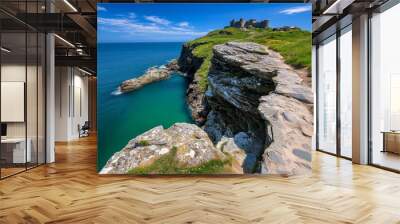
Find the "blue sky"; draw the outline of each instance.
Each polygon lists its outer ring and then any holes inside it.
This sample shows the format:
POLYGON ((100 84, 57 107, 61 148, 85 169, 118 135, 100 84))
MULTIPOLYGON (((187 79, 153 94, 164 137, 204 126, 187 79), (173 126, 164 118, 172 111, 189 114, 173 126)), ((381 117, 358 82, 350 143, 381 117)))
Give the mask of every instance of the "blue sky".
POLYGON ((259 20, 268 19, 271 27, 292 26, 296 26, 307 30, 311 30, 311 4, 291 3, 277 3, 269 4, 261 3, 257 4, 253 3, 223 4, 201 4, 197 3, 187 4, 140 4, 118 3, 100 3, 97 5, 98 11, 98 42, 102 43, 107 42, 174 42, 191 40, 204 35, 213 30, 222 28, 228 25, 230 20, 243 18, 246 19, 255 19, 259 20))

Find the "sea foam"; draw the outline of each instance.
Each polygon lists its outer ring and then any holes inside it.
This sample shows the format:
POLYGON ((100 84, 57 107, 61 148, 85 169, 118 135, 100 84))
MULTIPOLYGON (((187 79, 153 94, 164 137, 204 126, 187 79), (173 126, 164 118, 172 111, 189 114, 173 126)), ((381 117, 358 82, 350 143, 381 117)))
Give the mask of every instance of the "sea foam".
POLYGON ((120 87, 119 87, 110 94, 116 96, 118 95, 121 95, 123 93, 120 89, 120 87))

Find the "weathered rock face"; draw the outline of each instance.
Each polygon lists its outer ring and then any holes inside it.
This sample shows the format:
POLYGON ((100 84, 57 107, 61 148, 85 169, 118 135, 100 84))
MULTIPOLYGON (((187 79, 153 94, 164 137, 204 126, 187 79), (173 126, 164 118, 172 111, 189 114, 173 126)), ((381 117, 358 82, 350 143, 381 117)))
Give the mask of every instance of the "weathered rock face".
POLYGON ((192 110, 192 116, 204 130, 193 124, 178 123, 166 129, 160 126, 152 129, 133 139, 119 152, 115 153, 102 170, 102 174, 126 173, 132 168, 148 166, 162 156, 176 148, 176 160, 185 167, 195 167, 215 159, 224 160, 228 157, 232 162, 231 173, 255 173, 291 175, 304 173, 311 170, 311 137, 313 133, 313 119, 312 110, 313 96, 307 76, 285 64, 283 58, 278 54, 259 44, 242 42, 230 42, 214 46, 210 70, 208 76, 208 88, 205 93, 200 89, 196 70, 200 68, 202 60, 193 56, 192 51, 194 46, 184 46, 177 65, 173 69, 179 69, 187 75, 192 81, 188 89, 187 95, 188 103, 192 110))
POLYGON ((184 44, 182 47, 180 56, 177 61, 179 66, 180 71, 186 74, 187 76, 188 77, 193 79, 196 72, 200 67, 204 60, 193 55, 193 49, 200 45, 193 44, 193 45, 184 44))
POLYGON ((200 67, 203 62, 203 59, 198 57, 194 56, 192 52, 194 48, 199 45, 190 45, 184 44, 179 58, 178 63, 181 72, 185 74, 191 81, 188 87, 187 92, 187 100, 191 113, 193 120, 199 125, 203 125, 207 116, 208 112, 208 106, 204 95, 204 91, 200 88, 199 83, 200 77, 196 76, 196 72, 200 67))
POLYGON ((176 157, 180 164, 186 167, 195 167, 211 160, 217 159, 221 160, 225 159, 225 154, 216 149, 206 133, 200 128, 193 124, 181 123, 177 123, 167 129, 165 129, 161 126, 156 127, 140 135, 133 139, 120 151, 115 153, 109 160, 100 173, 103 174, 126 174, 131 168, 142 167, 149 165, 162 156, 170 152, 174 146, 177 150, 176 157))
POLYGON ((266 95, 276 87, 271 78, 275 76, 275 69, 265 64, 256 64, 257 61, 261 62, 268 53, 265 48, 260 45, 252 43, 241 43, 232 42, 215 46, 213 50, 212 66, 209 73, 208 78, 209 87, 206 93, 207 101, 210 109, 204 129, 208 133, 215 143, 226 137, 235 139, 239 132, 246 136, 247 141, 246 146, 242 147, 246 155, 243 161, 243 168, 246 173, 260 172, 262 154, 265 148, 264 145, 270 143, 265 141, 265 132, 266 128, 261 116, 257 109, 259 103, 259 99, 262 95, 266 95))
POLYGON ((232 170, 236 173, 251 173, 255 172, 254 168, 254 163, 256 163, 257 158, 251 152, 251 147, 252 147, 253 143, 253 139, 248 134, 243 132, 240 132, 231 138, 224 136, 220 139, 216 146, 219 150, 231 156, 232 160, 232 170), (250 153, 246 154, 249 151, 250 153))
POLYGON ((276 85, 275 90, 268 95, 260 98, 260 104, 258 108, 261 115, 266 122, 267 126, 267 138, 271 139, 272 143, 266 148, 263 156, 262 173, 291 175, 298 174, 303 174, 311 171, 311 140, 313 133, 313 94, 308 81, 304 75, 302 79, 299 75, 301 72, 294 70, 289 66, 285 64, 281 56, 274 52, 270 52, 270 60, 274 60, 278 66, 276 70, 277 75, 272 79, 276 85))
POLYGON ((199 83, 199 77, 195 76, 194 78, 189 85, 186 93, 188 106, 189 106, 193 120, 200 126, 204 125, 209 109, 207 102, 205 98, 205 94, 203 90, 200 88, 199 83))
POLYGON ((145 74, 137 78, 130 79, 123 82, 120 84, 119 89, 122 93, 133 91, 151 83, 163 80, 168 79, 172 73, 177 71, 180 69, 176 60, 172 60, 171 62, 163 66, 157 67, 153 67, 148 69, 145 74))
POLYGON ((260 113, 263 117, 269 123, 271 128, 267 131, 268 137, 272 139, 272 143, 267 147, 263 155, 262 173, 291 175, 296 174, 302 174, 310 171, 311 153, 310 154, 311 144, 311 139, 313 132, 313 117, 308 106, 300 101, 290 97, 273 93, 262 97, 259 107, 260 113))
POLYGON ((291 174, 300 173, 310 168, 310 149, 312 130, 312 109, 310 105, 313 101, 313 97, 311 89, 290 66, 286 65, 280 55, 259 44, 249 43, 230 42, 225 44, 214 46, 212 64, 208 77, 209 88, 206 93, 207 103, 210 109, 204 129, 210 136, 215 143, 229 145, 235 151, 239 148, 246 153, 242 163, 244 173, 260 172, 278 174, 291 174), (282 121, 276 118, 280 112, 286 120, 282 121), (279 109, 275 104, 280 105, 279 109))

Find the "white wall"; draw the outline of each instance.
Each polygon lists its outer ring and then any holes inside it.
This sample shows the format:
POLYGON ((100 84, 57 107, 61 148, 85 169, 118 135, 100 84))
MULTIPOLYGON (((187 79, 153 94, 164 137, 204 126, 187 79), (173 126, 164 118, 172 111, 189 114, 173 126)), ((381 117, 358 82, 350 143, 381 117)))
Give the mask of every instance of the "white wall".
POLYGON ((70 141, 79 138, 78 125, 83 125, 85 121, 88 121, 88 78, 81 72, 78 69, 70 67, 56 67, 55 98, 55 141, 70 141))
MULTIPOLYGON (((7 138, 24 138, 25 134, 29 140, 30 147, 32 152, 32 162, 36 162, 36 158, 38 158, 40 163, 44 163, 44 154, 45 142, 44 138, 45 132, 44 128, 45 124, 44 115, 44 80, 43 81, 44 75, 40 66, 32 65, 25 66, 25 63, 6 63, 1 65, 1 82, 24 82, 26 86, 26 107, 25 104, 20 109, 22 114, 26 112, 26 120, 19 122, 5 122, 7 125, 7 138)), ((13 108, 2 107, 1 110, 11 110, 13 108)), ((7 98, 6 94, 1 96, 7 98)), ((25 93, 23 89, 21 94, 25 93)), ((12 113, 14 111, 7 111, 12 113)))
MULTIPOLYGON (((79 134, 77 126, 80 125, 82 126, 85 122, 86 121, 88 121, 88 77, 86 76, 81 76, 82 73, 79 73, 79 75, 74 74, 74 84, 73 82, 74 88, 73 96, 74 102, 74 106, 72 109, 72 117, 71 124, 72 128, 71 133, 74 138, 79 137, 79 134)), ((75 70, 75 74, 76 72, 78 70, 75 70)))
MULTIPOLYGON (((1 65, 1 81, 12 81, 25 82, 25 73, 26 75, 25 68, 26 70, 25 64, 23 65, 15 64, 1 65)), ((7 137, 25 137, 25 122, 10 122, 12 123, 7 123, 7 137)), ((6 110, 6 108, 1 108, 1 110, 6 110)))
MULTIPOLYGON (((1 82, 22 82, 26 85, 26 78, 25 80, 26 72, 26 68, 25 64, 20 64, 17 63, 13 64, 2 64, 1 69, 1 82)), ((5 122, 7 125, 7 138, 26 138, 26 130, 27 126, 25 120, 21 122, 5 122)), ((1 107, 2 112, 9 110, 11 108, 1 107)), ((25 114, 25 101, 24 106, 21 108, 23 113, 25 114)), ((28 156, 31 155, 32 149, 27 154, 28 156)), ((24 151, 25 151, 27 145, 23 145, 24 151)), ((2 96, 2 98, 7 98, 7 96, 2 96)), ((31 161, 32 157, 29 159, 28 157, 28 161, 31 161)), ((23 94, 26 92, 23 90, 23 94)), ((28 139, 31 136, 27 136, 28 139)), ((3 94, 3 89, 2 92, 3 94)))
MULTIPOLYGON (((27 118, 29 123, 28 126, 28 130, 31 126, 36 131, 36 121, 37 117, 36 113, 32 113, 32 111, 36 111, 37 104, 36 100, 36 81, 31 76, 33 73, 36 78, 36 66, 27 66, 19 64, 3 64, 1 67, 1 76, 2 74, 1 81, 4 82, 22 82, 26 83, 25 77, 26 75, 26 70, 28 73, 28 84, 30 87, 34 86, 34 88, 27 88, 27 106, 30 107, 27 112, 27 118)), ((25 137, 25 122, 7 122, 7 133, 8 137, 25 137)), ((7 108, 0 108, 3 110, 7 110, 7 108)), ((28 138, 29 136, 29 129, 28 131, 28 138)))
POLYGON ((69 105, 68 101, 70 96, 68 95, 69 91, 70 80, 69 73, 69 68, 65 67, 56 67, 55 70, 55 114, 54 112, 55 118, 55 141, 64 141, 68 140, 69 127, 68 123, 69 111, 68 112, 69 105))

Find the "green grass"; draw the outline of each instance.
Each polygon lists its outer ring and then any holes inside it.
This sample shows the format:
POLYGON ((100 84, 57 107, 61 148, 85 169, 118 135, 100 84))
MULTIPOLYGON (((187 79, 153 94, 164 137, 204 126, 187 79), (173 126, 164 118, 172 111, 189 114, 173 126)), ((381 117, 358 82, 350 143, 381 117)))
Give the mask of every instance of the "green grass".
POLYGON ((188 42, 189 46, 195 46, 193 52, 194 56, 198 57, 203 59, 203 63, 200 68, 196 71, 196 75, 200 77, 200 81, 199 85, 204 92, 207 87, 207 76, 211 65, 212 51, 213 46, 231 41, 254 42, 264 45, 275 51, 279 52, 284 58, 286 63, 298 68, 307 68, 310 72, 311 66, 311 33, 303 30, 277 31, 273 31, 270 29, 253 29, 243 30, 233 27, 212 31, 205 36, 192 41, 188 42))
POLYGON ((142 167, 137 167, 132 169, 128 171, 128 174, 136 175, 155 174, 212 174, 219 173, 223 171, 226 165, 231 164, 231 159, 223 160, 211 160, 198 166, 194 167, 186 167, 179 165, 176 159, 177 147, 173 147, 170 152, 162 156, 156 160, 150 165, 142 167))
POLYGON ((150 144, 149 141, 145 140, 142 140, 138 142, 138 145, 141 146, 148 146, 150 144))

